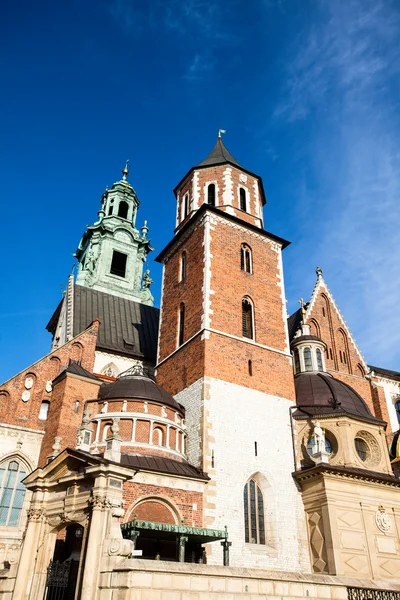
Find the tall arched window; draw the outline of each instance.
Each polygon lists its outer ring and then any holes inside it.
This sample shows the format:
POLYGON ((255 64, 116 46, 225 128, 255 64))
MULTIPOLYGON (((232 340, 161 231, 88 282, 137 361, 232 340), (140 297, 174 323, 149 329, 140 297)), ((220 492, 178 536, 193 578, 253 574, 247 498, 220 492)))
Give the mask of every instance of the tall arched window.
POLYGON ((242 243, 240 252, 241 264, 241 270, 250 273, 252 273, 252 255, 251 250, 249 246, 245 244, 243 244, 242 243))
POLYGON ((49 406, 50 408, 50 402, 45 400, 46 401, 42 401, 38 418, 40 419, 38 420, 47 420, 48 416, 49 406))
POLYGON ((400 424, 400 400, 398 400, 397 402, 396 400, 395 407, 396 413, 399 424, 400 424))
POLYGON ((254 339, 253 313, 253 306, 250 299, 247 296, 242 299, 242 336, 250 339, 254 339))
POLYGON ((186 279, 186 251, 183 251, 181 256, 180 275, 180 281, 182 281, 186 279))
POLYGON ((113 214, 113 210, 114 206, 113 208, 114 199, 111 199, 109 204, 108 215, 109 216, 111 216, 113 214))
POLYGON ((214 183, 208 185, 207 194, 207 203, 212 206, 215 206, 216 188, 214 183))
POLYGON ((178 345, 181 346, 184 342, 184 338, 185 318, 185 307, 184 302, 180 304, 179 314, 179 318, 178 337, 178 345))
POLYGON ((188 216, 189 212, 189 193, 185 194, 183 202, 183 217, 184 219, 188 216))
POLYGON ((295 374, 300 373, 301 368, 300 365, 300 358, 298 349, 297 348, 294 352, 294 358, 295 370, 295 374))
POLYGON ((155 445, 162 446, 163 444, 163 434, 162 430, 158 427, 155 427, 153 431, 153 444, 155 445))
POLYGON ((304 355, 304 360, 305 370, 307 371, 311 371, 313 370, 312 361, 311 350, 310 348, 306 348, 305 347, 303 357, 304 355))
POLYGON ((25 488, 22 481, 27 475, 23 465, 15 460, 11 460, 7 463, 3 463, 0 467, 0 525, 11 527, 17 527, 19 522, 25 494, 25 488))
POLYGON ((316 351, 317 367, 318 371, 323 371, 323 362, 321 350, 318 348, 317 347, 316 351))
POLYGON ((127 202, 123 201, 122 200, 119 204, 118 212, 118 216, 122 218, 127 219, 128 214, 128 210, 129 206, 127 202))
POLYGON ((244 510, 245 532, 245 543, 261 544, 265 544, 265 533, 264 510, 264 506, 263 495, 261 489, 254 479, 250 479, 246 484, 244 488, 244 510))
POLYGON ((245 189, 241 187, 239 190, 240 205, 240 209, 244 211, 247 211, 246 191, 245 189))

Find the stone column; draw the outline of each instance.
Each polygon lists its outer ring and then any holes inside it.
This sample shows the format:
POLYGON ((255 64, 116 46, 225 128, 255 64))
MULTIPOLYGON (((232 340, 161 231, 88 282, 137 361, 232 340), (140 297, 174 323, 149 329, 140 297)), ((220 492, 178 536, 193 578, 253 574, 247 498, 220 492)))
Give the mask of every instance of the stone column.
POLYGON ((108 516, 108 502, 106 496, 94 495, 92 499, 92 510, 90 520, 88 537, 85 556, 85 563, 81 591, 81 597, 87 600, 95 600, 97 593, 100 564, 103 548, 103 543, 106 535, 106 531, 108 516))
POLYGON ((179 562, 185 562, 185 547, 187 540, 188 542, 188 537, 181 534, 178 538, 179 549, 178 552, 178 558, 179 562))
POLYGON ((223 565, 225 566, 229 566, 229 548, 232 544, 232 542, 229 542, 226 538, 222 543, 221 541, 221 545, 223 548, 223 565))
POLYGON ((18 567, 18 571, 13 596, 13 600, 24 600, 29 598, 30 590, 34 574, 36 562, 34 559, 38 551, 38 545, 40 541, 40 532, 44 517, 44 511, 40 508, 31 508, 28 513, 28 523, 18 567))

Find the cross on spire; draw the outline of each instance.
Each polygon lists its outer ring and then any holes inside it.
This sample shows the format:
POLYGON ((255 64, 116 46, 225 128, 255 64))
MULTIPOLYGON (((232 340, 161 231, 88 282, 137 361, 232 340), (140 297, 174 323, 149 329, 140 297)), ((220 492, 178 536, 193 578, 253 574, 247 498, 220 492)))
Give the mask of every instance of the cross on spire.
POLYGON ((303 321, 306 313, 306 308, 305 310, 306 304, 306 303, 303 298, 299 298, 301 299, 297 302, 300 304, 301 308, 301 314, 303 319, 303 321))

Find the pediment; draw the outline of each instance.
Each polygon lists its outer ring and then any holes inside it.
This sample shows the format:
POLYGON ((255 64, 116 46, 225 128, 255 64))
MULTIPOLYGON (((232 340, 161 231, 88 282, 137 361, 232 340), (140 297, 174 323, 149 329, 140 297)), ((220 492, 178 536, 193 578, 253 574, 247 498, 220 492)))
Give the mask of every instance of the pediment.
POLYGON ((78 451, 70 449, 66 449, 48 464, 41 468, 36 469, 25 478, 24 484, 29 488, 42 484, 50 485, 64 479, 74 479, 82 474, 87 466, 97 465, 100 461, 94 456, 78 451))

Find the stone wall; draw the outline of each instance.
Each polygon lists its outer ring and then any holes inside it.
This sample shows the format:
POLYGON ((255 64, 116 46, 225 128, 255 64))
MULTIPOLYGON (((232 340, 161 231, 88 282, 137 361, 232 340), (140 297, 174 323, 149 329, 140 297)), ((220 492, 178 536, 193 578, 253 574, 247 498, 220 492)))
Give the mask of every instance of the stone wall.
MULTIPOLYGON (((347 600, 347 587, 365 587, 369 589, 380 589, 379 583, 371 581, 363 581, 347 578, 286 572, 279 574, 273 571, 191 564, 154 561, 147 561, 139 559, 110 559, 104 560, 100 580, 98 600, 282 600, 299 600, 305 598, 327 600, 347 600)), ((400 591, 400 585, 385 584, 384 589, 400 591)))

